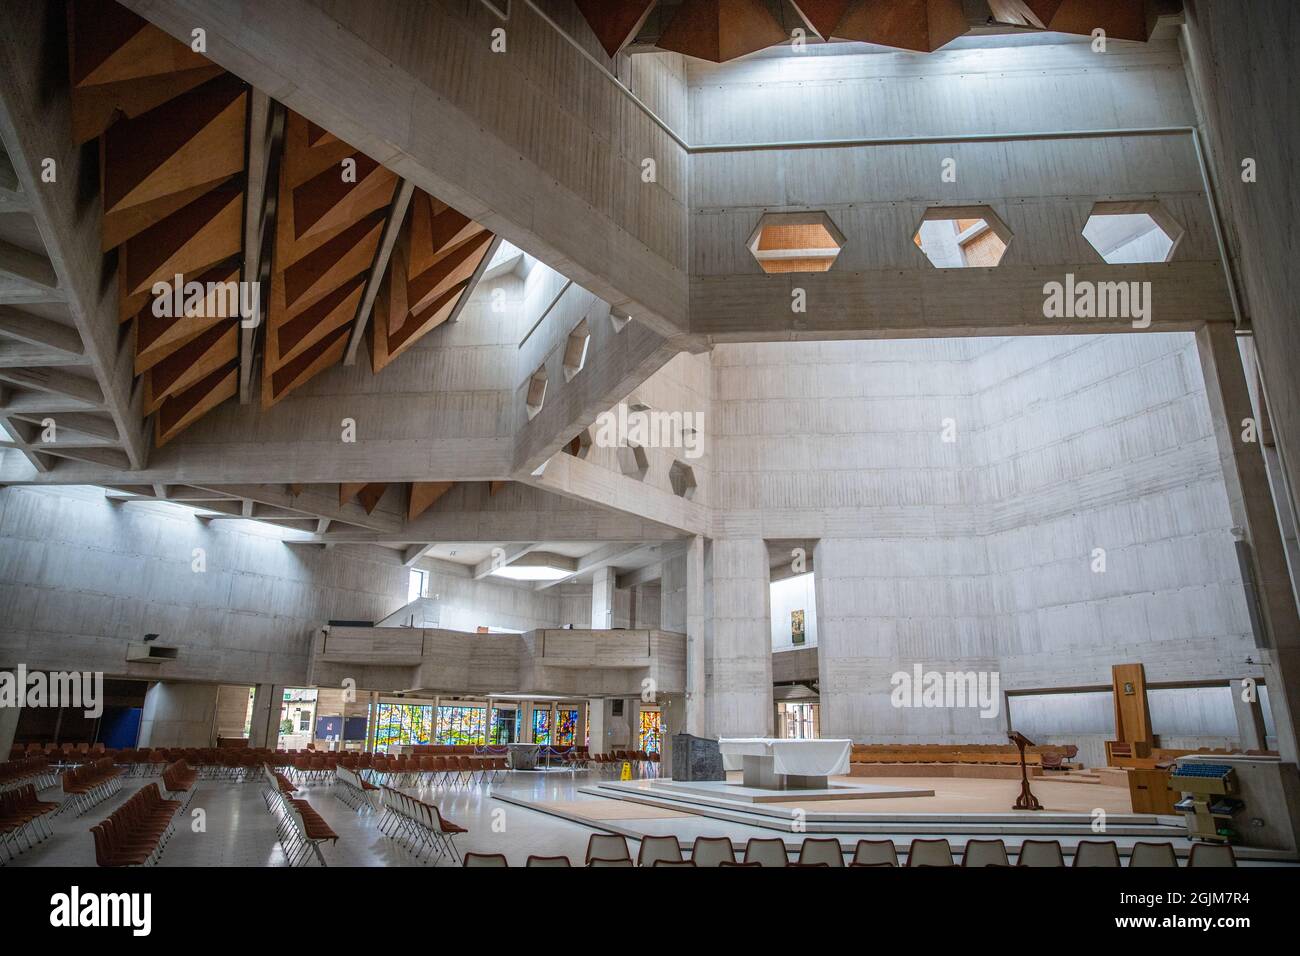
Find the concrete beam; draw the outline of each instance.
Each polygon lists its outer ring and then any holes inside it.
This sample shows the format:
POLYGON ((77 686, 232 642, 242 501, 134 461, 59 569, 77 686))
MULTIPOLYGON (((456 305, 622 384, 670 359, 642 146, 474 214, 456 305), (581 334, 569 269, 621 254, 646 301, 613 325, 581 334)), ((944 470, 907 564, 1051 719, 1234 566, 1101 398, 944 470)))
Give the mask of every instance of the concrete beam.
MULTIPOLYGON (((115 281, 101 287, 102 259, 96 217, 84 216, 80 190, 84 157, 69 137, 70 113, 66 75, 49 76, 50 69, 62 59, 48 57, 49 48, 63 39, 47 35, 48 11, 44 4, 28 4, 6 10, 5 30, 0 32, 0 73, 6 80, 0 87, 0 134, 17 181, 45 242, 49 266, 94 368, 100 403, 110 414, 118 430, 130 468, 143 468, 148 456, 148 442, 143 429, 139 392, 133 391, 133 371, 129 349, 119 349, 115 281), (54 161, 55 182, 43 182, 38 172, 49 161, 54 161)), ((43 263, 35 276, 40 283, 49 284, 43 263)))

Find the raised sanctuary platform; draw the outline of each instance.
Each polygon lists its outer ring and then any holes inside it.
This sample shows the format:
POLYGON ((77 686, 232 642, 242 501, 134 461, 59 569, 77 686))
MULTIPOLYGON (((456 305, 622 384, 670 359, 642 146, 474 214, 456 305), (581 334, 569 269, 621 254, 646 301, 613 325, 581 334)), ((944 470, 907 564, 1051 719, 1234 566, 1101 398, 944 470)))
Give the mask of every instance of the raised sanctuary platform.
POLYGON ((801 802, 817 801, 862 800, 889 798, 932 797, 935 791, 925 788, 836 782, 828 781, 825 787, 805 787, 778 789, 751 786, 743 782, 653 780, 602 784, 603 789, 635 794, 650 794, 679 799, 692 797, 729 803, 736 802, 754 804, 784 804, 794 800, 801 802))

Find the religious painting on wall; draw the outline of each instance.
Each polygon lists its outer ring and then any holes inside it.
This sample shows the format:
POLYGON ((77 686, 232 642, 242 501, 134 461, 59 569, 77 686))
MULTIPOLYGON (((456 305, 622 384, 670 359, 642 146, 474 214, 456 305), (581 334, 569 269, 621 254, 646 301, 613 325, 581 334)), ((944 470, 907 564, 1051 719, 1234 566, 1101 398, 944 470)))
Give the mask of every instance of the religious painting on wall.
POLYGON ((791 643, 795 645, 802 645, 805 641, 805 611, 802 609, 791 611, 792 622, 791 631, 791 643))

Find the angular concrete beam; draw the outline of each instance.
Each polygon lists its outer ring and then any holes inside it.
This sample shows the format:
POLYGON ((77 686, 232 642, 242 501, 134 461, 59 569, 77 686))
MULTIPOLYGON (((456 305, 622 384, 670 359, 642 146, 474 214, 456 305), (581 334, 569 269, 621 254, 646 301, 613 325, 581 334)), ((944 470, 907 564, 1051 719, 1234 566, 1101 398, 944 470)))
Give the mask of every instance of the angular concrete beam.
POLYGON ((66 301, 94 369, 101 402, 117 425, 130 468, 143 468, 148 456, 148 442, 142 423, 140 394, 133 391, 133 367, 129 349, 119 349, 115 281, 101 289, 102 258, 96 217, 85 215, 79 195, 84 163, 81 151, 73 145, 66 75, 50 75, 51 65, 60 61, 46 54, 52 43, 59 42, 46 34, 50 16, 46 4, 20 4, 6 9, 4 29, 0 35, 0 123, 0 133, 16 179, 45 242, 49 266, 57 280, 59 296, 66 301), (55 182, 43 182, 40 175, 45 162, 54 161, 55 182))

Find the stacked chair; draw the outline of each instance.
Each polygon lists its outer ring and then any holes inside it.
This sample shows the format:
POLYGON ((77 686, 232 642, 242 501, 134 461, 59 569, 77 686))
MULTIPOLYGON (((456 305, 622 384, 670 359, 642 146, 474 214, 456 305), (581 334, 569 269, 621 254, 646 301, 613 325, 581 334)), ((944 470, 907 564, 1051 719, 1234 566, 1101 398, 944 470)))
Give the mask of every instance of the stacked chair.
POLYGON ((435 805, 427 803, 391 787, 383 786, 381 796, 383 811, 380 821, 380 831, 415 851, 418 860, 426 851, 435 866, 446 853, 455 861, 460 861, 460 854, 454 842, 455 836, 468 832, 465 828, 446 820, 435 805))
POLYGON ((58 779, 58 773, 50 765, 49 759, 43 756, 18 757, 0 764, 0 793, 12 789, 32 785, 39 791, 53 785, 58 779))
POLYGON ((113 765, 113 758, 105 757, 84 764, 66 772, 62 778, 63 789, 68 798, 61 809, 73 808, 79 815, 121 790, 121 770, 113 765))
POLYGON ((36 786, 31 783, 0 793, 0 847, 4 848, 6 862, 52 835, 46 816, 59 810, 58 802, 47 802, 38 800, 36 786))
POLYGON ((321 845, 328 842, 337 843, 338 836, 306 800, 292 797, 296 787, 284 774, 274 771, 269 764, 263 764, 264 798, 270 811, 277 819, 277 836, 290 866, 303 865, 314 856, 321 866, 328 865, 321 851, 321 845))
POLYGON ((173 819, 181 807, 180 801, 163 799, 156 784, 150 783, 134 794, 118 809, 102 822, 91 829, 93 835, 97 865, 104 867, 142 866, 156 863, 174 831, 173 819))
POLYGON ((371 794, 378 792, 379 788, 367 781, 356 772, 340 765, 335 767, 333 787, 334 794, 343 802, 357 811, 373 810, 374 806, 371 800, 371 794))

